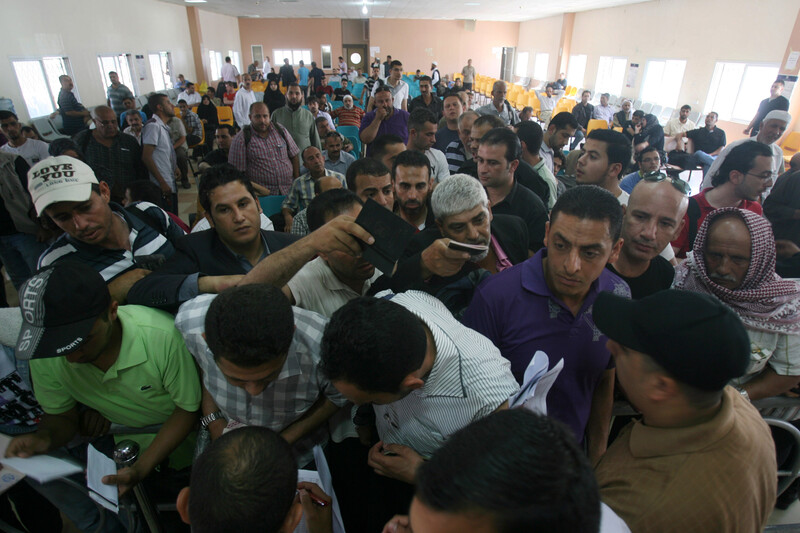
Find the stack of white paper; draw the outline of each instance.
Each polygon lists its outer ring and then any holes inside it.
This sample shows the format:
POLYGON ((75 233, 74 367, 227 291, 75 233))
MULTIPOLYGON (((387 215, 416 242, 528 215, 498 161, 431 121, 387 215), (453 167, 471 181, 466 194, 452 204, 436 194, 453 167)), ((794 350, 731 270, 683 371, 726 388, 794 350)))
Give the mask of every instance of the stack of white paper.
POLYGON ((557 378, 564 365, 564 359, 559 360, 548 372, 549 360, 547 354, 541 351, 537 351, 525 372, 523 385, 519 391, 509 399, 509 408, 516 408, 521 407, 543 415, 547 415, 546 401, 548 392, 557 378))
POLYGON ((5 458, 5 451, 12 438, 8 436, 0 433, 0 463, 14 469, 20 473, 28 476, 40 483, 45 483, 59 478, 68 476, 83 471, 82 466, 73 461, 55 457, 48 455, 38 455, 28 458, 5 458))
POLYGON ((89 496, 95 501, 107 509, 115 513, 119 513, 119 500, 118 487, 115 485, 106 485, 101 482, 102 478, 107 475, 115 475, 117 472, 116 465, 113 460, 97 450, 93 445, 89 444, 87 451, 87 485, 89 489, 89 496))

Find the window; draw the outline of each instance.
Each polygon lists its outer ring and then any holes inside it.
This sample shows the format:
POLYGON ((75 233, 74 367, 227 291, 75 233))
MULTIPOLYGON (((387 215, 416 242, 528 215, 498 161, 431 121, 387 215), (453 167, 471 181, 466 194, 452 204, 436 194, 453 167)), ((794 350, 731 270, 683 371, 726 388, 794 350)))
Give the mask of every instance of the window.
POLYGON ((112 71, 117 72, 120 83, 127 86, 135 96, 138 92, 134 76, 132 70, 131 54, 121 54, 117 55, 98 56, 98 62, 103 82, 103 91, 105 92, 107 88, 111 83, 108 73, 112 71))
POLYGON ((158 51, 160 52, 149 53, 148 56, 154 83, 154 87, 156 91, 162 91, 168 89, 173 88, 174 84, 170 53, 165 51, 158 51))
POLYGON ((776 79, 780 67, 776 64, 753 64, 726 62, 717 62, 715 68, 705 105, 704 113, 717 112, 721 120, 730 120, 747 124, 755 114, 761 101, 765 95, 769 87, 776 79))
POLYGON ((621 91, 623 83, 626 68, 627 58, 607 56, 601 56, 599 60, 597 76, 595 87, 595 93, 606 93, 618 95, 621 91))
POLYGON ((585 70, 587 61, 587 55, 571 55, 569 61, 567 73, 567 81, 571 86, 579 88, 583 87, 585 70))
MULTIPOLYGON (((44 57, 40 59, 11 60, 30 117, 37 117, 50 114, 56 110, 58 97, 61 87, 59 76, 64 75, 72 75, 68 57, 44 57)), ((72 89, 78 99, 77 89, 72 89)))
POLYGON ((240 55, 238 51, 230 50, 229 49, 227 57, 231 57, 231 62, 237 69, 241 74, 242 70, 242 67, 240 59, 240 55))
POLYGON ((209 50, 209 64, 211 76, 210 75, 211 80, 216 80, 221 79, 222 55, 220 52, 209 50))
POLYGON ((516 76, 521 77, 525 77, 527 76, 529 52, 517 52, 515 71, 516 76))
POLYGON ((307 67, 311 62, 311 50, 287 50, 275 49, 273 52, 273 58, 276 66, 282 66, 284 59, 288 59, 293 66, 298 66, 301 59, 307 67))
POLYGON ((263 67, 263 49, 262 45, 251 45, 251 54, 253 61, 258 61, 263 67))
POLYGON ((332 69, 332 51, 331 45, 321 45, 321 61, 322 65, 319 67, 322 69, 332 69))
POLYGON ((533 75, 534 79, 541 81, 546 81, 547 77, 549 58, 549 53, 536 53, 535 56, 534 72, 533 75))
POLYGON ((646 65, 640 98, 644 102, 648 102, 666 107, 677 107, 679 94, 687 61, 681 60, 649 60, 646 65))

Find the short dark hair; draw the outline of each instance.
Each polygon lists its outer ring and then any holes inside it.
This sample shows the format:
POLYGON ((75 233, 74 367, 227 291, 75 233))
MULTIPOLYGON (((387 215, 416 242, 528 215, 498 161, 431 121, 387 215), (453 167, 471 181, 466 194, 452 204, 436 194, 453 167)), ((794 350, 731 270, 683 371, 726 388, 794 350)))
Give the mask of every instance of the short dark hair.
POLYGON ((228 131, 231 137, 235 136, 236 132, 236 128, 232 125, 228 124, 218 124, 215 130, 224 129, 228 131))
POLYGON ((432 79, 430 76, 424 75, 419 78, 419 83, 425 82, 432 83, 432 79))
POLYGON ((690 110, 692 109, 690 105, 686 104, 685 104, 681 106, 680 110, 690 110))
POLYGON ((193 82, 189 81, 188 80, 185 84, 185 88, 194 87, 195 84, 193 82))
POLYGON ((559 113, 552 117, 548 125, 548 130, 550 126, 555 126, 557 131, 569 128, 577 129, 579 125, 576 118, 571 112, 564 111, 559 113))
POLYGON ((633 117, 643 118, 645 115, 644 111, 640 109, 641 110, 637 110, 632 114, 632 118, 633 117))
POLYGON ((755 158, 759 156, 773 157, 771 148, 767 145, 756 141, 749 142, 745 142, 735 147, 729 152, 720 166, 716 174, 712 175, 712 186, 717 187, 729 181, 729 176, 731 171, 738 171, 744 174, 750 171, 755 164, 755 158))
POLYGON ((317 124, 324 123, 328 124, 328 120, 327 117, 323 116, 319 116, 315 118, 315 125, 317 124))
POLYGON ((231 58, 228 56, 226 56, 225 59, 226 62, 231 62, 231 58))
POLYGON ((48 151, 49 155, 55 157, 64 154, 64 152, 71 150, 77 153, 81 161, 85 161, 84 154, 77 144, 71 138, 59 138, 51 142, 48 147, 48 151))
POLYGON ((18 121, 18 117, 14 112, 7 110, 0 110, 0 120, 6 120, 10 118, 12 118, 18 121))
POLYGON ((421 320, 403 306, 382 298, 360 297, 347 303, 333 314, 325 330, 321 345, 321 371, 331 381, 345 381, 354 385, 363 391, 397 393, 403 379, 422 365, 427 349, 427 337, 421 320))
POLYGON ((392 94, 390 87, 387 85, 382 85, 375 89, 375 96, 376 98, 379 93, 386 92, 392 94))
POLYGON ((309 105, 313 103, 319 103, 319 98, 318 98, 315 96, 311 96, 306 100, 306 104, 309 105))
POLYGON ((382 176, 391 172, 382 162, 376 159, 368 158, 362 158, 353 162, 348 168, 346 174, 346 180, 348 189, 355 193, 357 189, 357 185, 356 181, 358 175, 364 175, 376 177, 382 176))
POLYGON ((650 145, 645 148, 635 155, 635 159, 637 162, 641 162, 645 154, 652 152, 657 152, 661 157, 661 152, 655 147, 651 145, 650 145))
POLYGON ((604 143, 606 147, 606 153, 609 165, 617 163, 621 164, 621 173, 625 170, 630 163, 633 151, 630 140, 621 133, 613 130, 599 129, 595 129, 590 132, 586 139, 596 140, 604 143))
POLYGON ((407 123, 408 130, 418 130, 423 127, 426 123, 430 123, 436 125, 438 121, 435 115, 428 109, 424 107, 418 107, 410 113, 407 123))
MULTIPOLYGON (((403 67, 402 66, 402 62, 399 60, 392 60, 389 66, 391 70, 392 69, 397 66, 403 67)), ((387 58, 390 57, 392 56, 387 56, 387 58)))
POLYGON ((589 90, 583 90, 581 94, 582 95, 589 93, 591 96, 591 91, 589 90))
POLYGON ((151 203, 163 209, 165 208, 164 201, 160 188, 160 187, 148 179, 142 180, 135 180, 127 184, 125 187, 128 190, 131 201, 136 202, 142 201, 151 203))
POLYGON ((785 83, 784 80, 780 79, 776 79, 773 83, 774 84, 776 83, 781 85, 785 87, 785 83))
POLYGON ((503 127, 493 128, 482 137, 479 142, 480 145, 489 145, 493 146, 504 145, 506 149, 505 154, 505 160, 509 163, 520 158, 521 152, 521 147, 520 140, 515 133, 505 126, 503 127))
POLYGON ((519 137, 520 141, 525 143, 527 151, 532 154, 538 155, 540 150, 543 138, 543 131, 541 127, 537 122, 531 121, 526 121, 520 123, 517 127, 517 136, 519 137))
POLYGON ((452 435, 430 460, 424 462, 417 471, 416 496, 425 506, 444 513, 488 515, 496 531, 503 533, 523 531, 568 531, 578 533, 594 533, 598 531, 601 515, 599 490, 590 464, 567 427, 553 419, 521 409, 510 409, 494 413, 469 425, 452 435))
POLYGON ((594 185, 580 185, 567 190, 557 200, 551 212, 550 219, 551 228, 559 213, 576 217, 582 220, 588 220, 608 222, 609 226, 609 233, 614 243, 620 238, 623 215, 621 205, 614 195, 601 187, 594 185))
POLYGON ((126 96, 122 98, 122 101, 129 100, 133 101, 136 99, 132 96, 126 96))
POLYGON ((300 87, 298 82, 290 82, 287 89, 288 92, 288 88, 297 87, 299 88, 300 87))
POLYGON ((290 446, 280 435, 265 427, 247 426, 223 435, 211 443, 193 464, 189 495, 189 513, 193 531, 199 533, 212 533, 222 531, 236 531, 240 533, 268 532, 276 533, 284 522, 291 508, 297 490, 297 464, 290 446))
POLYGON ((147 103, 151 110, 155 113, 157 106, 162 104, 163 98, 170 98, 166 94, 160 93, 153 93, 148 96, 147 103))
POLYGON ((239 367, 248 368, 259 366, 286 355, 292 342, 295 328, 293 312, 289 301, 279 288, 265 284, 248 284, 227 289, 220 293, 211 303, 205 316, 205 330, 206 342, 215 359, 224 358, 239 367))
POLYGON ((230 163, 220 163, 209 168, 205 171, 198 187, 198 195, 199 201, 204 210, 212 217, 210 194, 218 187, 223 186, 233 182, 240 182, 253 197, 256 202, 258 202, 257 194, 250 180, 246 177, 245 173, 239 170, 230 163))
POLYGON ((316 231, 326 223, 325 219, 331 215, 335 217, 348 211, 355 205, 363 205, 362 200, 358 196, 348 189, 333 189, 318 194, 312 199, 307 208, 307 221, 310 232, 316 231))
POLYGON ((473 127, 475 126, 482 127, 486 125, 490 125, 492 129, 496 128, 505 127, 505 123, 503 121, 499 116, 495 115, 488 114, 479 116, 473 123, 473 127))
POLYGON ((210 93, 214 94, 216 93, 216 89, 215 91, 214 87, 208 87, 206 92, 212 92, 210 93))
POLYGON ((424 153, 413 150, 406 150, 397 155, 391 171, 391 178, 394 183, 396 175, 396 169, 400 166, 417 168, 421 168, 423 167, 427 169, 429 178, 431 177, 431 173, 432 171, 430 161, 424 153))
POLYGON ((372 144, 372 158, 381 159, 387 151, 387 146, 398 144, 405 144, 404 140, 400 136, 393 134, 385 134, 377 137, 372 144))

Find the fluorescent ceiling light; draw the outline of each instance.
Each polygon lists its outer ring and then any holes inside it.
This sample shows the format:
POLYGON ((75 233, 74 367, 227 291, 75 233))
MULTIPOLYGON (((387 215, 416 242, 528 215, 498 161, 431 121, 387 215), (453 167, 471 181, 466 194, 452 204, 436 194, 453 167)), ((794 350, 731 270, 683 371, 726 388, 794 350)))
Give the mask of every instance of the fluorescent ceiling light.
POLYGON ((481 4, 477 2, 467 2, 463 5, 468 6, 478 6, 481 4))
POLYGON ((186 3, 205 3, 208 1, 206 0, 185 0, 186 3))
POLYGON ((366 5, 363 5, 361 12, 365 15, 368 14, 368 10, 366 5))

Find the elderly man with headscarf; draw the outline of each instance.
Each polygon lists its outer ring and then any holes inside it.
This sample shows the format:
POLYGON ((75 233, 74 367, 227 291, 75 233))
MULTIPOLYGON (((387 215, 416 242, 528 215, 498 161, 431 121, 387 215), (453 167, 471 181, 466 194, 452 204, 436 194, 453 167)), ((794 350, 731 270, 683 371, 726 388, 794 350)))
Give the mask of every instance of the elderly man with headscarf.
MULTIPOLYGON (((800 291, 797 283, 782 278, 775 273, 776 249, 770 223, 758 214, 734 207, 717 209, 707 216, 700 228, 692 251, 677 269, 673 288, 712 295, 734 310, 746 327, 751 342, 751 361, 747 373, 733 383, 745 398, 755 400, 784 394, 800 383, 800 291)), ((792 419, 796 417, 783 412, 782 417, 792 419)))
POLYGON ((350 94, 343 97, 343 106, 332 111, 331 114, 332 118, 338 118, 338 126, 353 126, 360 127, 361 121, 365 113, 364 110, 359 107, 354 106, 353 98, 350 94))

